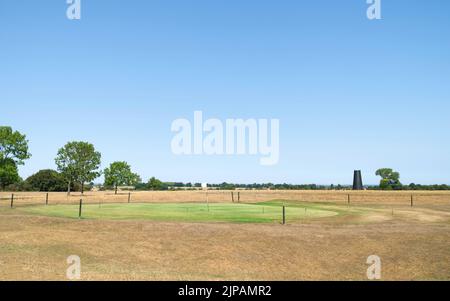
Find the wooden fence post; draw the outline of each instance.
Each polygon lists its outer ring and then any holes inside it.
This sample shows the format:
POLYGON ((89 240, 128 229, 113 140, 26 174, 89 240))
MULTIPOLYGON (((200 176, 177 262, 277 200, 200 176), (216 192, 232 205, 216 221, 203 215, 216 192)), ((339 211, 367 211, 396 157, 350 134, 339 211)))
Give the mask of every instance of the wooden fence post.
POLYGON ((287 224, 286 223, 286 213, 285 206, 283 206, 283 225, 287 224))
POLYGON ((129 192, 128 197, 128 203, 132 202, 131 201, 131 192, 129 192))
POLYGON ((82 199, 80 199, 79 208, 79 219, 81 219, 82 213, 82 199))
POLYGON ((240 192, 238 192, 238 204, 240 201, 240 192))
POLYGON ((349 205, 351 201, 350 194, 348 194, 348 203, 349 205))
POLYGON ((11 200, 10 207, 13 208, 14 196, 13 192, 11 195, 11 200))
POLYGON ((411 207, 415 206, 414 205, 413 195, 411 193, 411 207))
POLYGON ((46 205, 48 205, 49 194, 47 191, 46 196, 46 205))
POLYGON ((234 192, 231 192, 232 201, 234 204, 234 192))

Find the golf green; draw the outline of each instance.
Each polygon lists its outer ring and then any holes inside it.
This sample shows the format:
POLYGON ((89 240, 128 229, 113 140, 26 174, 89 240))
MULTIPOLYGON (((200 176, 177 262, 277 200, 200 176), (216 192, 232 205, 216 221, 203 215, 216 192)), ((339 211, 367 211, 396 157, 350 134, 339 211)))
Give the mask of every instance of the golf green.
MULTIPOLYGON (((82 207, 82 219, 88 219, 121 220, 142 220, 165 221, 200 222, 264 223, 282 222, 283 216, 282 204, 275 202, 268 203, 247 204, 213 203, 209 204, 203 203, 151 203, 129 204, 84 204, 82 207)), ((79 218, 79 205, 53 205, 43 206, 33 206, 19 209, 31 214, 55 217, 72 218, 79 218)), ((307 219, 324 217, 336 215, 334 211, 322 209, 316 206, 306 207, 286 206, 286 222, 307 219)))

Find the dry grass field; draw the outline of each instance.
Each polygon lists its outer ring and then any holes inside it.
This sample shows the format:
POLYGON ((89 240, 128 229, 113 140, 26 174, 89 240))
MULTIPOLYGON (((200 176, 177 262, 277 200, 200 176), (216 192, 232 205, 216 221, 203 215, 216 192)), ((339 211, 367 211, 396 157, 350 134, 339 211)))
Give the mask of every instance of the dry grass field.
MULTIPOLYGON (((253 204, 277 200, 287 206, 301 206, 307 208, 319 208, 339 213, 333 216, 299 219, 284 225, 277 221, 266 223, 189 222, 177 221, 126 219, 119 220, 54 217, 29 212, 34 207, 45 208, 46 193, 14 193, 14 209, 10 208, 11 193, 0 192, 0 280, 66 280, 67 256, 80 255, 82 266, 82 280, 366 280, 367 258, 371 255, 378 255, 382 261, 382 280, 450 280, 450 192, 413 192, 413 207, 411 207, 411 192, 382 192, 372 191, 356 192, 334 191, 241 191, 239 197, 240 203, 253 204)), ((187 191, 174 192, 132 192, 130 202, 134 204, 185 203, 232 203, 230 191, 187 191)), ((128 191, 115 195, 111 192, 87 192, 83 197, 83 204, 128 204, 128 191)), ((77 204, 81 196, 74 194, 70 197, 63 193, 51 193, 48 198, 49 206, 77 204)), ((238 201, 237 190, 233 197, 238 201)))

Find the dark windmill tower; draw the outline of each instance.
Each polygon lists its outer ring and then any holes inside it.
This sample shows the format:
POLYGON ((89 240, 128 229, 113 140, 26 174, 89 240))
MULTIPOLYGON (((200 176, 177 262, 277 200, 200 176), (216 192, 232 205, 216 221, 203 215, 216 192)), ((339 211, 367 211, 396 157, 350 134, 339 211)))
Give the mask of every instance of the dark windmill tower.
POLYGON ((355 170, 357 171, 354 171, 353 190, 361 190, 365 189, 363 187, 361 171, 359 170, 355 170))

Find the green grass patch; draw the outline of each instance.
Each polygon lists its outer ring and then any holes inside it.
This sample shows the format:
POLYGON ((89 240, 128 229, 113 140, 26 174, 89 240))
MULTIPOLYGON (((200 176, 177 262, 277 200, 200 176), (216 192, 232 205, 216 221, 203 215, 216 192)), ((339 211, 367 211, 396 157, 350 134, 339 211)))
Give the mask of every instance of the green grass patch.
MULTIPOLYGON (((243 223, 273 223, 282 221, 282 204, 277 202, 267 202, 269 203, 249 204, 214 203, 208 205, 204 203, 168 203, 126 204, 85 204, 82 208, 82 219, 88 219, 121 220, 142 220, 165 221, 200 222, 220 222, 243 223)), ((331 210, 326 210, 318 206, 311 204, 306 211, 304 206, 286 206, 286 218, 287 222, 291 222, 308 219, 333 216, 339 214, 335 211, 331 210)), ((52 205, 46 206, 42 205, 23 208, 19 210, 32 214, 56 217, 73 218, 78 218, 78 205, 52 205)))

